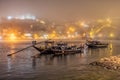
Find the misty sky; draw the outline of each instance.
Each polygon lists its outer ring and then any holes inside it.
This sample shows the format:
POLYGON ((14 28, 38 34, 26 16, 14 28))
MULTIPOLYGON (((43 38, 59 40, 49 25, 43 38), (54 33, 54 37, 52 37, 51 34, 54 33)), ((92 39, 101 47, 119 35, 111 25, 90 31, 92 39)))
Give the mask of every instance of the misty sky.
POLYGON ((92 19, 108 17, 119 17, 120 13, 120 0, 0 0, 0 16, 10 16, 8 15, 14 16, 30 14, 33 15, 40 17, 51 19, 58 20, 66 20, 83 19, 92 19))

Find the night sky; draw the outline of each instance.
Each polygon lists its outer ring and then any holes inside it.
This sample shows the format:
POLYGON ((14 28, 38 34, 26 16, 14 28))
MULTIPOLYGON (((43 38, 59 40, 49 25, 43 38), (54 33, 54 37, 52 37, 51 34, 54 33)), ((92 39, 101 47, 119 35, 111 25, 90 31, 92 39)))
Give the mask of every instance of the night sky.
POLYGON ((29 14, 34 15, 38 17, 49 18, 47 19, 62 20, 67 20, 82 19, 86 19, 86 20, 99 18, 110 17, 119 17, 120 13, 120 0, 0 0, 0 16, 16 16, 29 14))

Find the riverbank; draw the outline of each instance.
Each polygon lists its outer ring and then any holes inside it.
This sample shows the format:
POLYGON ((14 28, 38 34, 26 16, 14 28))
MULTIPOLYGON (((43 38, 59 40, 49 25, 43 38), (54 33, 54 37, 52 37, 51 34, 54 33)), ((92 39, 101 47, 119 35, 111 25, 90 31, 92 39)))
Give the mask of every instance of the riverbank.
POLYGON ((100 66, 107 69, 116 70, 120 70, 120 55, 117 56, 111 56, 108 58, 104 57, 106 58, 102 58, 98 61, 95 61, 89 64, 95 66, 100 66))

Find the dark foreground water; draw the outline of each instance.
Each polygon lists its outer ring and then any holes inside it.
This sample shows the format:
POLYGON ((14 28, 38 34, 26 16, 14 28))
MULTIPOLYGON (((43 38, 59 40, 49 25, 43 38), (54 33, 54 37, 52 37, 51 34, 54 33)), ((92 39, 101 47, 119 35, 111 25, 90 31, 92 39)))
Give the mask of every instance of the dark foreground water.
POLYGON ((58 56, 45 55, 38 58, 34 58, 30 57, 33 56, 39 53, 39 52, 32 48, 27 49, 16 54, 10 57, 7 57, 7 54, 10 53, 14 52, 23 48, 30 45, 29 43, 0 43, 0 80, 120 80, 120 71, 109 70, 98 67, 87 65, 93 61, 98 60, 101 58, 106 57, 108 57, 112 55, 119 55, 120 53, 120 41, 111 41, 110 48, 94 49, 88 49, 84 50, 84 53, 73 54, 58 56))

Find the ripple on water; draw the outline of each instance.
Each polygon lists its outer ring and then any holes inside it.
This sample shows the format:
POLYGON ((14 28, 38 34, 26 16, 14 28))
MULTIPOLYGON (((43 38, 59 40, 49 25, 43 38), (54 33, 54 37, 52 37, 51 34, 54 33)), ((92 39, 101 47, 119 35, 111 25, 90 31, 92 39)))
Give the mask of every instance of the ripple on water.
POLYGON ((0 75, 0 80, 14 80, 12 79, 19 80, 120 80, 120 76, 119 78, 120 72, 118 71, 112 71, 105 69, 100 68, 102 67, 97 67, 89 66, 88 64, 93 61, 98 60, 101 58, 106 57, 113 55, 118 55, 119 53, 120 45, 117 43, 119 42, 113 42, 112 48, 113 48, 112 50, 108 48, 104 49, 86 49, 88 50, 83 53, 75 54, 63 56, 41 56, 38 58, 32 58, 31 56, 38 54, 39 52, 32 48, 27 49, 9 57, 5 56, 9 53, 11 53, 21 49, 25 47, 31 45, 27 43, 23 44, 8 44, 10 45, 0 43, 3 46, 0 46, 0 70, 1 68, 0 75))

